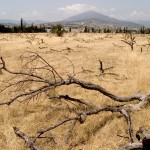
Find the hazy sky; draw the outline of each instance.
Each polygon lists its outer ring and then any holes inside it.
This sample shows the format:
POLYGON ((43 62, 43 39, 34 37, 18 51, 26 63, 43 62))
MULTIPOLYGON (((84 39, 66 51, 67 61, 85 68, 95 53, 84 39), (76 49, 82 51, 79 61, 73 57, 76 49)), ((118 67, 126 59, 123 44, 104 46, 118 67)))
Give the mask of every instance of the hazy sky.
POLYGON ((0 0, 0 19, 15 19, 19 20, 22 16, 25 20, 35 20, 40 19, 38 20, 54 21, 58 21, 69 17, 75 14, 80 13, 84 11, 91 10, 99 12, 107 15, 113 17, 120 19, 124 19, 135 20, 139 19, 146 20, 150 20, 150 0, 53 0, 4 0, 0 0))

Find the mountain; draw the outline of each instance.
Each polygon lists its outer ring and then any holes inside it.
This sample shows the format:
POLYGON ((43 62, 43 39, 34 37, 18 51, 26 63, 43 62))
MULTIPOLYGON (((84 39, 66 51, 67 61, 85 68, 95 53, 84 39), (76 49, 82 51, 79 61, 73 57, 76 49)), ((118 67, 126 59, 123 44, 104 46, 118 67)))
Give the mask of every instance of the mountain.
POLYGON ((18 20, 4 19, 0 19, 0 24, 9 25, 14 25, 19 24, 20 21, 18 20))
POLYGON ((150 28, 150 20, 134 20, 134 22, 142 25, 146 27, 150 28))
POLYGON ((32 21, 34 20, 28 20, 26 21, 24 22, 28 24, 33 24, 31 23, 36 24, 44 24, 48 23, 48 21, 36 20, 32 21))
POLYGON ((65 21, 77 21, 89 19, 96 19, 103 20, 107 20, 108 21, 113 19, 105 15, 92 11, 86 11, 88 12, 84 12, 80 14, 73 16, 64 20, 65 21))
POLYGON ((88 12, 84 12, 80 14, 73 16, 62 21, 64 24, 67 23, 73 24, 71 23, 78 24, 83 24, 89 26, 87 25, 94 26, 110 26, 115 27, 113 26, 122 27, 122 26, 136 28, 136 27, 140 27, 142 26, 138 24, 133 22, 126 21, 122 21, 105 15, 97 12, 91 11, 86 11, 88 12))
MULTIPOLYGON (((132 29, 136 29, 141 27, 141 26, 145 25, 145 27, 150 27, 150 21, 133 21, 135 22, 129 21, 124 21, 116 19, 94 11, 88 11, 68 18, 64 20, 57 22, 51 22, 51 23, 48 21, 34 20, 24 20, 25 24, 29 25, 33 23, 34 24, 38 25, 39 24, 53 24, 60 23, 64 25, 75 26, 75 27, 81 25, 92 27, 113 27, 111 28, 118 27, 127 27, 132 29)), ((18 25, 20 24, 20 20, 1 19, 0 19, 0 24, 9 25, 9 26, 18 25)))
MULTIPOLYGON (((20 24, 20 20, 16 20, 6 19, 0 19, 0 24, 9 25, 19 25, 20 24)), ((48 23, 48 21, 34 20, 35 21, 31 20, 24 20, 24 23, 27 24, 33 24, 31 23, 36 24, 43 24, 48 23)))

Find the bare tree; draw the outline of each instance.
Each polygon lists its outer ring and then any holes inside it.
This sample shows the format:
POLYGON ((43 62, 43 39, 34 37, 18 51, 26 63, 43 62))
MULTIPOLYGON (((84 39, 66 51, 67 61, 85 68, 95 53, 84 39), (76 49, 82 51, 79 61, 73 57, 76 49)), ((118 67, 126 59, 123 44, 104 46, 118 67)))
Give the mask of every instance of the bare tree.
POLYGON ((130 46, 132 52, 134 50, 134 46, 136 43, 135 38, 136 38, 134 34, 132 33, 134 32, 129 32, 131 33, 125 33, 125 36, 123 36, 123 40, 120 41, 122 41, 128 45, 130 46))
MULTIPOLYGON (((11 78, 1 81, 6 85, 0 90, 0 94, 5 94, 11 91, 9 95, 10 95, 10 99, 6 100, 1 100, 0 105, 10 105, 16 101, 27 102, 33 99, 37 99, 37 97, 42 97, 42 95, 46 96, 49 99, 56 99, 63 103, 68 101, 70 105, 75 104, 80 104, 80 107, 78 110, 71 110, 71 108, 67 109, 74 114, 64 118, 63 118, 57 122, 45 128, 39 130, 31 137, 21 131, 17 127, 13 127, 15 134, 26 142, 28 146, 31 150, 39 150, 37 143, 37 139, 46 138, 50 138, 45 136, 46 133, 58 128, 58 127, 62 126, 67 123, 71 125, 70 126, 64 139, 64 143, 67 144, 70 138, 77 123, 81 124, 85 123, 87 118, 90 116, 99 114, 104 111, 107 112, 119 113, 125 117, 127 124, 128 138, 131 145, 134 145, 135 140, 133 134, 132 120, 131 116, 131 112, 136 111, 140 109, 148 104, 150 100, 150 94, 144 95, 138 93, 131 95, 133 96, 125 97, 119 96, 112 93, 107 90, 99 85, 88 82, 83 81, 75 78, 76 75, 73 68, 73 75, 64 76, 57 71, 48 61, 38 54, 34 52, 28 52, 21 56, 23 64, 22 70, 17 72, 8 68, 4 59, 1 56, 0 69, 1 71, 10 74, 11 78), (57 88, 64 86, 77 85, 84 89, 98 92, 114 101, 117 101, 120 105, 113 106, 109 105, 103 106, 96 105, 89 101, 85 99, 73 97, 69 95, 62 95, 58 93, 57 88), (53 90, 57 91, 55 95, 51 95, 49 91, 53 89, 53 90), (36 83, 36 88, 31 86, 31 85, 36 83), (85 106, 86 108, 84 110, 81 106, 85 106)), ((73 63, 70 61, 73 67, 74 68, 73 63)), ((54 139, 53 142, 57 143, 54 139)), ((138 145, 142 145, 139 142, 138 145)))

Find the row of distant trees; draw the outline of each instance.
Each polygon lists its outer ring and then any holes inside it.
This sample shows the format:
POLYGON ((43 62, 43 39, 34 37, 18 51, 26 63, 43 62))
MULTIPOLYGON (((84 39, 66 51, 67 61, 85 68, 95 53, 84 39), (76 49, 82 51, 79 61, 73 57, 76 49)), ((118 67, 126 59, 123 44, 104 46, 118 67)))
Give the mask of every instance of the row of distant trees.
POLYGON ((102 32, 107 33, 111 33, 112 32, 111 29, 107 28, 104 28, 103 30, 99 28, 100 29, 95 29, 94 27, 90 28, 89 29, 86 25, 84 31, 86 33, 91 33, 89 32, 96 33, 101 33, 102 32))
MULTIPOLYGON (((14 26, 12 27, 6 26, 2 24, 0 24, 0 33, 31 33, 46 32, 46 29, 44 25, 37 26, 32 24, 33 25, 25 25, 23 19, 21 18, 20 22, 20 26, 14 26)), ((89 28, 90 27, 85 26, 84 31, 86 33, 110 33, 114 32, 119 33, 127 33, 131 31, 130 29, 129 31, 127 27, 121 28, 121 27, 114 30, 115 29, 108 28, 100 29, 100 28, 98 29, 93 27, 89 28)), ((56 24, 58 25, 54 25, 51 30, 52 33, 56 33, 58 36, 62 36, 63 34, 63 33, 67 32, 63 27, 61 24, 56 24)), ((150 34, 150 28, 145 28, 144 26, 142 27, 137 31, 138 30, 134 30, 134 32, 142 34, 150 34)), ((73 31, 72 30, 71 26, 69 29, 69 32, 73 31)))
POLYGON ((21 17, 20 26, 11 26, 13 27, 6 26, 2 24, 0 24, 0 33, 22 33, 20 32, 25 33, 35 33, 42 32, 46 32, 45 26, 44 25, 40 25, 39 27, 32 24, 33 25, 25 25, 22 18, 21 17))
MULTIPOLYGON (((120 28, 122 27, 115 29, 116 30, 109 28, 99 29, 92 27, 93 28, 89 28, 86 26, 84 30, 85 33, 91 33, 89 32, 96 33, 113 33, 111 32, 120 33, 127 33, 132 31, 127 28, 128 27, 120 28)), ((134 32, 141 34, 150 34, 150 28, 145 28, 144 26, 142 27, 138 30, 134 30, 134 32)))
POLYGON ((24 26, 22 30, 20 26, 18 26, 8 27, 0 24, 0 33, 35 33, 42 32, 46 32, 45 27, 43 26, 38 27, 33 25, 26 27, 24 26))

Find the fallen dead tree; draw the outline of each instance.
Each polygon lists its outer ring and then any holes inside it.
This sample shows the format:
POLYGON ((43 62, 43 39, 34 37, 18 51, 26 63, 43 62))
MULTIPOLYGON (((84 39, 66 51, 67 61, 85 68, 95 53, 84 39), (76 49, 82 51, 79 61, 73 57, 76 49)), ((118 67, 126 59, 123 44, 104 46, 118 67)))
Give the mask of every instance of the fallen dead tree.
POLYGON ((141 150, 149 150, 150 148, 150 132, 145 129, 146 128, 141 127, 137 132, 136 134, 136 138, 137 138, 139 142, 131 143, 127 144, 117 150, 138 150, 136 149, 141 150))
MULTIPOLYGON (((5 61, 1 56, 0 61, 1 59, 0 66, 0 70, 7 73, 11 75, 11 79, 4 79, 2 82, 6 85, 1 89, 0 94, 5 94, 11 89, 10 99, 6 100, 0 102, 0 105, 10 105, 16 101, 27 102, 40 96, 45 95, 49 99, 58 99, 61 103, 65 102, 69 102, 71 106, 71 104, 80 104, 80 106, 87 106, 86 110, 81 108, 78 110, 67 110, 72 112, 73 115, 63 118, 54 124, 47 127, 39 130, 31 137, 21 131, 17 127, 13 127, 15 134, 26 142, 28 146, 31 150, 39 150, 37 143, 37 139, 46 138, 50 138, 45 136, 46 133, 58 128, 58 127, 62 126, 67 123, 71 125, 70 126, 64 139, 64 143, 67 144, 70 138, 77 123, 81 124, 85 123, 87 118, 90 116, 99 114, 102 112, 108 112, 119 113, 126 118, 127 125, 127 129, 128 137, 130 144, 126 145, 118 150, 132 149, 138 146, 142 149, 143 144, 140 142, 135 144, 135 139, 133 133, 132 121, 131 116, 131 112, 139 110, 148 105, 150 100, 150 94, 144 95, 137 93, 133 95, 128 97, 124 97, 116 95, 110 92, 104 88, 98 85, 88 82, 83 81, 75 78, 76 75, 73 68, 73 74, 64 77, 50 64, 42 57, 38 54, 34 52, 28 52, 27 54, 20 56, 23 62, 23 66, 21 71, 15 71, 8 68, 5 61), (56 95, 51 95, 49 91, 53 90, 57 91, 57 88, 63 86, 68 86, 71 85, 76 85, 82 88, 87 90, 96 91, 106 96, 111 100, 116 101, 121 105, 111 106, 110 105, 102 106, 96 105, 89 101, 81 98, 80 99, 69 95, 62 95, 57 92, 56 91, 56 95), (36 88, 31 86, 31 85, 36 83, 36 88)), ((54 139, 52 140, 57 143, 54 139)))

